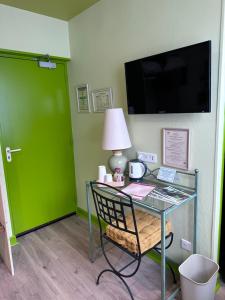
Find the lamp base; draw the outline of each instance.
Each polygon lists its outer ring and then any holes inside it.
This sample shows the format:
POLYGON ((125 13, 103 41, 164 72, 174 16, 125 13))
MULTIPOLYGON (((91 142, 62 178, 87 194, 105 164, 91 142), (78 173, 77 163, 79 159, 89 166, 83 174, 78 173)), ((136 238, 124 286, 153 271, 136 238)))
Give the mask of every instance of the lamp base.
POLYGON ((114 149, 113 154, 109 159, 108 164, 109 162, 109 167, 114 174, 116 169, 120 169, 119 173, 124 173, 124 171, 125 171, 128 159, 123 154, 121 150, 115 150, 114 149))

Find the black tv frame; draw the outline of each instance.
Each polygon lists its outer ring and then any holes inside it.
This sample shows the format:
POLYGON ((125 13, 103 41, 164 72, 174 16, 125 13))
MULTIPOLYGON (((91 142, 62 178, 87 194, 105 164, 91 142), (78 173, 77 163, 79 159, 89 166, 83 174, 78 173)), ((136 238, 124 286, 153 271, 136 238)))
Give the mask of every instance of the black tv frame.
MULTIPOLYGON (((126 86, 127 96, 128 114, 163 114, 184 113, 210 113, 211 111, 211 41, 209 40, 207 41, 201 42, 199 43, 186 46, 160 53, 149 56, 131 61, 127 62, 124 64, 125 68, 126 86), (208 76, 208 89, 206 106, 209 108, 203 111, 191 111, 185 112, 187 111, 173 112, 167 111, 147 112, 132 112, 129 108, 129 102, 131 102, 129 98, 129 88, 130 90, 129 84, 127 79, 129 75, 127 73, 127 66, 130 64, 141 61, 154 59, 156 57, 162 57, 166 55, 168 56, 172 54, 176 54, 177 52, 182 51, 189 48, 193 48, 201 45, 204 44, 208 47, 208 70, 207 68, 208 76)), ((142 99, 138 99, 139 103, 142 99)))

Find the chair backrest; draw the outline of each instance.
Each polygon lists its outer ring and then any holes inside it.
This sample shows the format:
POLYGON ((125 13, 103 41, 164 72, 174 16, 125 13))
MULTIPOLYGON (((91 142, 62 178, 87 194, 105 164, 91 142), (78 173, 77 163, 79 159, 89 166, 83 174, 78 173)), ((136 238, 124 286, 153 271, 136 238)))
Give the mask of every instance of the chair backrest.
POLYGON ((91 182, 91 187, 95 205, 97 215, 101 232, 102 230, 101 219, 108 224, 116 228, 129 233, 136 235, 138 240, 138 234, 133 204, 131 196, 125 193, 118 189, 102 183, 100 184, 96 182, 91 182), (131 220, 129 218, 129 225, 128 227, 126 216, 127 214, 131 214, 132 217, 131 220))

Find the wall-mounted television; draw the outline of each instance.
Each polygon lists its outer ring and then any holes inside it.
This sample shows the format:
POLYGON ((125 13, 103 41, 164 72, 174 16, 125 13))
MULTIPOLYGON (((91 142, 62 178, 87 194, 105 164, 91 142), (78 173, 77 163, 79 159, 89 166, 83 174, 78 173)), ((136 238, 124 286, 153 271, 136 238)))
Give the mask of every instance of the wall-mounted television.
POLYGON ((128 114, 151 114, 174 113, 190 113, 211 112, 211 41, 207 41, 151 56, 125 63, 125 69, 127 94, 128 114))

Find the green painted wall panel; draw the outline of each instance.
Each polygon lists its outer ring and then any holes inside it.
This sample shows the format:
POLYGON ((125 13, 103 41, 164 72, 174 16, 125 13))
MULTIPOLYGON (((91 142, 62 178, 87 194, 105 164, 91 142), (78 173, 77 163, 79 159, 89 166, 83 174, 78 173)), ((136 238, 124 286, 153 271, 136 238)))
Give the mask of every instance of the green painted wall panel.
POLYGON ((57 68, 53 70, 39 68, 36 61, 14 58, 4 58, 0 57, 0 121, 2 132, 2 148, 7 187, 13 224, 14 233, 18 234, 25 231, 75 211, 75 186, 73 152, 73 146, 71 128, 70 111, 65 63, 57 63, 57 68), (21 148, 22 152, 12 153, 12 163, 6 162, 5 149, 6 145, 12 148, 21 148))

